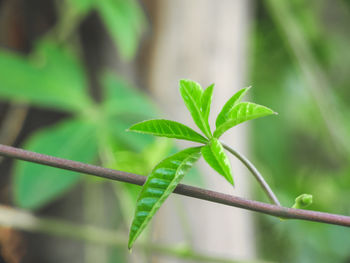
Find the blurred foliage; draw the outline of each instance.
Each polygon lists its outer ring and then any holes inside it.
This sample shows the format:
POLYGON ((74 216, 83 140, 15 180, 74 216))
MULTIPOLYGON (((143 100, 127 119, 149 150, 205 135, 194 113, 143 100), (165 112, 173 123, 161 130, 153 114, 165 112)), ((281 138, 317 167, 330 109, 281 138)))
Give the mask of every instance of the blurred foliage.
MULTIPOLYGON (((54 126, 36 133, 26 142, 25 148, 39 153, 48 154, 74 160, 85 162, 90 162, 95 158, 97 150, 95 135, 96 133, 94 125, 84 120, 71 120, 69 121, 64 121, 54 126)), ((35 165, 31 165, 25 162, 17 162, 14 180, 14 192, 15 202, 23 208, 36 209, 46 204, 57 196, 64 192, 81 178, 79 174, 73 175, 71 171, 64 170, 56 168, 54 169, 48 166, 35 165)))
POLYGON ((52 42, 39 42, 32 53, 27 57, 4 50, 0 53, 0 67, 1 73, 0 77, 1 87, 1 97, 4 99, 20 101, 27 101, 35 105, 47 106, 68 111, 81 111, 92 107, 92 101, 89 97, 87 91, 87 81, 81 64, 69 49, 63 48, 52 42))
MULTIPOLYGON (((70 113, 70 118, 33 134, 25 143, 24 147, 30 150, 84 162, 104 161, 103 157, 106 152, 110 153, 110 158, 114 160, 116 154, 137 154, 155 143, 154 147, 159 144, 153 138, 146 136, 127 136, 124 130, 136 121, 156 116, 157 111, 150 100, 143 94, 133 88, 122 79, 102 70, 100 74, 100 85, 102 89, 103 99, 100 103, 96 103, 89 93, 89 82, 84 68, 78 55, 81 46, 59 36, 64 35, 68 37, 87 14, 95 8, 100 14, 101 18, 106 24, 120 50, 122 57, 131 59, 135 54, 139 40, 141 30, 144 26, 143 14, 137 3, 133 0, 123 1, 114 0, 98 1, 67 1, 63 4, 58 6, 61 10, 61 16, 56 25, 49 33, 36 43, 32 52, 26 56, 5 50, 0 50, 0 97, 7 100, 25 102, 35 106, 62 110, 70 113), (121 15, 113 17, 103 11, 109 6, 113 7, 113 13, 121 15)), ((29 209, 38 209, 61 195, 79 181, 80 176, 61 170, 28 163, 16 162, 13 187, 14 198, 18 206, 29 209)), ((153 164, 158 161, 154 156, 144 154, 135 160, 135 166, 142 167, 144 163, 149 162, 153 164)), ((145 167, 142 174, 147 174, 149 168, 145 167)), ((120 166, 113 164, 116 168, 120 166)))
POLYGON ((136 0, 67 0, 60 6, 61 10, 62 21, 57 25, 58 32, 63 32, 57 37, 61 38, 65 38, 67 32, 71 31, 74 26, 92 12, 94 11, 98 13, 101 19, 115 44, 122 59, 131 60, 135 55, 140 42, 140 38, 145 28, 146 20, 143 11, 136 0))
MULTIPOLYGON (((32 52, 28 55, 17 54, 8 50, 0 50, 0 99, 16 102, 24 102, 37 107, 48 108, 68 113, 69 117, 49 127, 44 128, 30 135, 24 143, 23 148, 37 152, 88 163, 99 163, 105 166, 125 171, 147 175, 155 164, 174 148, 172 142, 155 140, 151 136, 127 134, 125 130, 133 124, 146 118, 157 117, 158 111, 146 95, 135 89, 120 76, 116 76, 103 69, 98 69, 99 85, 103 99, 98 103, 91 97, 88 77, 81 58, 82 48, 74 35, 82 21, 92 12, 97 12, 119 52, 119 57, 124 60, 131 60, 135 55, 146 24, 145 17, 137 1, 133 0, 67 0, 62 2, 57 2, 58 21, 50 31, 35 43, 32 52)), ((14 168, 13 191, 15 203, 22 208, 36 210, 47 205, 64 194, 85 177, 72 172, 31 163, 17 161, 14 168)), ((115 199, 113 203, 113 212, 108 213, 114 220, 110 223, 115 229, 122 228, 131 221, 133 207, 140 189, 135 186, 108 182, 115 190, 115 199)), ((102 179, 86 178, 88 189, 83 194, 85 215, 97 206, 103 208, 105 201, 100 193, 102 179)), ((125 250, 109 249, 107 258, 102 257, 103 251, 96 247, 102 262, 126 262, 125 250)), ((87 220, 92 223, 102 223, 101 217, 90 213, 87 220)), ((85 251, 88 257, 91 247, 87 247, 85 251)), ((198 172, 193 178, 198 179, 198 172)))
MULTIPOLYGON (((152 136, 127 133, 126 129, 136 122, 157 116, 159 112, 149 98, 126 82, 121 76, 117 76, 103 69, 97 71, 102 98, 98 103, 90 94, 90 85, 87 74, 80 57, 81 47, 78 41, 71 37, 85 17, 92 11, 97 11, 118 48, 122 59, 130 59, 134 57, 140 40, 140 35, 145 24, 144 16, 136 1, 112 0, 68 0, 58 6, 60 16, 55 26, 44 36, 35 43, 34 48, 29 55, 23 55, 7 50, 0 50, 0 98, 7 101, 22 102, 38 107, 63 111, 69 114, 67 118, 50 127, 46 127, 30 135, 22 147, 28 150, 87 163, 98 163, 110 168, 147 175, 156 164, 166 155, 175 151, 172 141, 155 140, 152 136)), ((14 168, 13 191, 15 204, 22 208, 36 210, 49 204, 67 192, 85 177, 72 172, 31 163, 17 161, 14 168)), ((122 228, 130 222, 140 187, 130 185, 120 184, 108 181, 115 191, 115 199, 113 205, 113 213, 108 213, 115 219, 111 224, 116 228, 122 228), (122 217, 122 222, 117 218, 122 217)), ((87 219, 94 223, 101 223, 101 216, 87 213, 97 207, 102 208, 104 204, 100 183, 106 181, 99 178, 86 178, 88 191, 84 191, 84 211, 89 215, 87 219)), ((112 262, 126 261, 124 251, 112 249, 107 253, 112 262)), ((195 170, 187 178, 187 182, 201 183, 199 175, 195 170)))
MULTIPOLYGON (((311 209, 349 215, 350 186, 349 141, 350 128, 349 116, 350 112, 349 93, 350 76, 347 71, 350 61, 349 52, 350 36, 347 29, 350 19, 350 9, 344 5, 344 1, 307 1, 303 0, 283 1, 268 0, 259 5, 257 22, 253 38, 253 63, 252 73, 254 98, 257 102, 269 105, 278 112, 280 117, 253 122, 253 146, 259 164, 284 205, 291 206, 290 199, 304 192, 312 193, 314 200, 311 209), (335 112, 336 116, 329 114, 327 120, 320 107, 329 112, 335 112), (330 130, 343 131, 338 139, 330 130), (335 121, 338 115, 341 121, 335 121), (323 72, 320 79, 318 72, 323 72)), ((340 227, 291 221, 279 222, 273 218, 259 217, 259 237, 258 244, 263 257, 280 262, 346 262, 350 257, 350 231, 340 227)))
MULTIPOLYGON (((6 74, 1 74, 0 79, 1 86, 0 91, 0 96, 7 99, 24 101, 38 106, 49 107, 56 109, 63 109, 72 113, 70 119, 50 128, 45 129, 38 134, 33 135, 25 144, 25 148, 39 152, 81 161, 90 162, 97 158, 99 152, 103 152, 106 147, 113 147, 113 152, 131 150, 140 150, 154 141, 151 137, 140 136, 126 140, 125 130, 133 121, 154 116, 156 111, 152 104, 146 97, 130 87, 123 81, 107 73, 102 76, 101 81, 105 98, 101 103, 97 104, 89 97, 86 77, 82 66, 73 62, 77 61, 67 47, 59 47, 53 42, 40 42, 35 52, 40 53, 40 67, 32 66, 32 59, 26 60, 7 52, 0 53, 0 57, 6 57, 9 63, 1 65, 1 70, 6 70, 6 74), (133 107, 126 107, 126 103, 132 103, 133 107), (67 59, 61 54, 70 54, 67 59), (16 78, 17 74, 24 77, 16 78), (112 105, 116 105, 113 109, 112 105)), ((69 172, 54 170, 48 167, 44 168, 35 164, 17 162, 14 183, 15 199, 18 205, 24 208, 36 209, 50 201, 77 182, 78 177, 61 175, 69 172)), ((33 55, 34 61, 38 61, 37 56, 33 55)))

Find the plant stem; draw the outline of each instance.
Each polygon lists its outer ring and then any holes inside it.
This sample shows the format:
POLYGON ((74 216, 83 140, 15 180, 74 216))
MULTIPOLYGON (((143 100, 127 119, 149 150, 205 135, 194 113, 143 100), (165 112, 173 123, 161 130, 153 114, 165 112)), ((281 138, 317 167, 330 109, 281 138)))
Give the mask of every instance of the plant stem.
MULTIPOLYGON (((174 191, 175 193, 212 202, 245 209, 262 213, 278 217, 293 219, 298 219, 350 227, 350 216, 346 216, 321 212, 283 207, 250 200, 226 194, 187 185, 179 184, 174 191)), ((119 171, 96 166, 79 162, 37 153, 9 146, 1 145, 0 143, 0 156, 4 156, 17 159, 36 163, 86 174, 94 175, 100 177, 118 181, 130 183, 138 185, 143 185, 146 179, 145 176, 119 171)))
POLYGON ((234 149, 223 142, 221 140, 221 143, 225 149, 240 160, 248 169, 254 176, 261 186, 269 198, 271 202, 278 206, 282 206, 281 205, 278 199, 274 193, 261 174, 253 164, 243 155, 234 149))
MULTIPOLYGON (((88 225, 68 222, 68 221, 51 218, 42 218, 36 216, 31 213, 0 205, 0 225, 31 232, 36 232, 58 236, 78 240, 84 241, 100 245, 105 245, 121 247, 126 249, 127 243, 127 235, 123 233, 108 229, 105 229, 88 225)), ((237 263, 242 261, 232 260, 214 257, 176 246, 170 246, 160 245, 148 242, 142 242, 140 241, 135 245, 136 249, 140 248, 149 250, 155 253, 184 259, 190 259, 205 262, 237 263)))

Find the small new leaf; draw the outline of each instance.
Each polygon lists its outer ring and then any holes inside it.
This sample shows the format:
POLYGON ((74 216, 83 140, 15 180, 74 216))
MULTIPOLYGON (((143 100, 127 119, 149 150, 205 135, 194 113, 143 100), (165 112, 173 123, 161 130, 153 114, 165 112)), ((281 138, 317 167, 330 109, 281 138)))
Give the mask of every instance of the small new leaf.
POLYGON ((264 106, 248 102, 241 102, 237 104, 237 105, 233 107, 227 115, 225 122, 220 125, 215 131, 213 135, 214 135, 214 137, 218 138, 225 132, 229 129, 237 125, 246 121, 266 116, 273 114, 277 114, 272 110, 264 106))
POLYGON ((295 202, 292 208, 300 209, 304 209, 311 205, 313 201, 313 196, 309 194, 301 194, 303 195, 299 195, 295 200, 295 202))
POLYGON ((249 91, 250 87, 246 87, 248 88, 241 89, 230 98, 223 107, 221 111, 218 115, 216 121, 216 127, 218 127, 222 124, 227 120, 227 116, 234 106, 241 102, 242 99, 248 91, 249 91))
POLYGON ((174 138, 186 140, 203 143, 207 143, 207 139, 192 129, 180 123, 174 121, 161 119, 154 119, 138 123, 130 127, 128 131, 131 131, 163 137, 174 138))
MULTIPOLYGON (((205 108, 205 113, 203 113, 202 108, 202 102, 203 90, 199 84, 193 81, 189 80, 180 80, 180 92, 187 107, 190 112, 193 119, 196 124, 201 131, 209 138, 212 136, 211 133, 208 121, 206 118, 207 111, 209 103, 210 93, 210 88, 206 95, 207 99, 204 99, 206 107, 205 108)), ((209 111, 208 114, 209 116, 209 111)))
POLYGON ((201 152, 204 158, 209 165, 220 174, 224 176, 227 181, 231 184, 234 185, 233 179, 232 176, 231 166, 228 158, 221 143, 215 138, 212 138, 209 143, 201 148, 201 152))
POLYGON ((187 172, 200 157, 200 147, 195 147, 193 148, 188 148, 169 157, 160 162, 153 170, 147 179, 138 198, 134 218, 130 230, 128 247, 130 250, 137 238, 148 224, 154 215, 170 194, 171 194, 187 172))

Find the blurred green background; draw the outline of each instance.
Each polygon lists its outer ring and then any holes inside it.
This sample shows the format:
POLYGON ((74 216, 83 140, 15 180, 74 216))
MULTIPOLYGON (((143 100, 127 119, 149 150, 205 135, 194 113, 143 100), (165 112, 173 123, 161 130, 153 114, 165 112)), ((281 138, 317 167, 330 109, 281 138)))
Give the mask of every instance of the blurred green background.
MULTIPOLYGON (((164 115, 146 91, 147 67, 159 11, 158 1, 108 0, 23 1, 19 0, 0 0, 0 142, 47 154, 145 175, 163 158, 175 149, 172 142, 124 132, 132 123, 164 115), (108 55, 102 52, 109 49, 108 55)), ((315 202, 310 209, 350 215, 350 142, 348 138, 350 131, 350 50, 350 1, 267 0, 251 2, 251 10, 248 60, 249 68, 246 83, 253 86, 252 100, 272 108, 279 113, 279 117, 254 121, 250 127, 249 143, 253 153, 252 160, 262 172, 284 205, 291 206, 295 197, 302 193, 312 193, 315 202)), ((151 230, 144 238, 136 254, 129 255, 124 243, 139 188, 27 163, 1 159, 0 197, 2 213, 6 213, 5 204, 34 212, 39 224, 46 224, 39 218, 48 216, 58 221, 48 221, 43 234, 21 232, 10 228, 0 228, 1 262, 162 262, 153 259, 153 252, 177 258, 217 262, 207 255, 198 255, 188 246, 166 247, 150 245, 151 230), (101 232, 100 245, 92 245, 50 236, 64 235, 70 228, 73 238, 87 240, 82 231, 66 222, 94 225, 114 230, 119 239, 111 242, 108 234, 101 232)), ((350 262, 350 230, 340 227, 300 221, 278 221, 267 216, 255 215, 255 245, 257 252, 256 259, 275 262, 350 262)), ((204 186, 199 173, 194 171, 185 183, 204 186)), ((257 188, 254 195, 257 200, 265 199, 257 188)), ((16 218, 27 220, 24 214, 15 214, 16 218)))
MULTIPOLYGON (((269 0, 258 10, 254 36, 252 40, 253 66, 251 71, 253 86, 263 86, 263 89, 255 89, 255 98, 276 110, 281 117, 278 122, 268 119, 253 123, 253 145, 256 159, 263 168, 266 174, 270 175, 279 196, 284 204, 288 205, 289 200, 298 193, 307 192, 314 196, 314 202, 311 209, 343 214, 349 214, 350 180, 349 157, 349 82, 349 47, 350 36, 348 28, 349 21, 349 1, 306 1, 298 0, 288 1, 269 0)), ((348 230, 332 226, 289 221, 282 224, 274 225, 269 222, 269 218, 259 217, 260 251, 269 258, 282 262, 350 262, 350 234, 348 230)))

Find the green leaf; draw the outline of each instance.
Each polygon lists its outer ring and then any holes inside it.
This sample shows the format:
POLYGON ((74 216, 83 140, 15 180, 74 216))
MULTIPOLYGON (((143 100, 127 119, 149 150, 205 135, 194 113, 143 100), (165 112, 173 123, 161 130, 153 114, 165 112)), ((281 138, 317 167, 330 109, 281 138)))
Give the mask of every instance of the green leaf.
POLYGON ((215 138, 212 138, 209 143, 205 146, 201 148, 201 151, 204 158, 209 165, 220 174, 223 175, 230 184, 234 185, 234 184, 232 176, 231 166, 228 158, 221 143, 215 138))
POLYGON ((202 95, 201 100, 201 108, 202 114, 206 123, 209 123, 208 119, 209 119, 210 110, 212 99, 213 90, 215 85, 214 83, 207 88, 205 90, 202 95))
POLYGON ((95 6, 100 15, 102 20, 106 27, 113 40, 116 44, 118 46, 120 55, 125 59, 129 59, 133 58, 137 50, 140 41, 141 34, 144 30, 146 22, 143 12, 137 1, 133 0, 99 0, 95 2, 95 6))
POLYGON ((180 123, 174 121, 161 119, 154 119, 145 121, 135 124, 128 129, 131 131, 133 131, 146 134, 150 134, 156 136, 181 139, 203 143, 207 143, 207 139, 190 128, 180 123))
POLYGON ((123 114, 133 114, 150 118, 155 116, 157 111, 154 105, 147 96, 140 91, 132 87, 128 84, 121 78, 110 73, 106 73, 102 75, 101 81, 103 89, 103 101, 102 106, 105 112, 110 115, 123 114))
POLYGON ((0 51, 0 98, 18 101, 27 101, 37 105, 71 111, 82 111, 91 106, 92 102, 86 91, 87 83, 82 67, 70 51, 49 42, 40 42, 33 55, 29 58, 10 52, 0 51))
POLYGON ((248 88, 241 89, 230 98, 223 107, 221 111, 218 115, 216 121, 216 127, 218 127, 222 124, 227 120, 227 116, 228 114, 232 109, 235 106, 239 103, 240 103, 242 98, 243 98, 250 88, 251 87, 246 87, 248 88))
POLYGON ((187 172, 200 157, 200 147, 193 148, 189 148, 173 155, 163 160, 156 166, 148 177, 142 189, 137 202, 135 214, 130 230, 128 248, 130 249, 137 238, 145 228, 156 212, 167 198, 173 191, 187 172))
POLYGON ((252 103, 246 102, 242 102, 235 105, 227 115, 225 122, 218 127, 217 128, 214 133, 214 137, 218 138, 225 132, 229 129, 243 122, 254 119, 266 116, 273 114, 278 114, 273 111, 267 107, 252 103))
POLYGON ((206 95, 207 98, 203 100, 206 102, 202 104, 202 100, 203 91, 200 85, 194 81, 188 80, 180 80, 180 92, 187 107, 191 114, 194 121, 201 131, 210 139, 211 135, 209 124, 204 115, 202 111, 202 105, 206 106, 206 112, 209 107, 210 88, 206 95))
MULTIPOLYGON (((31 209, 37 209, 43 206, 49 202, 55 199, 77 183, 80 178, 80 174, 65 170, 22 161, 18 161, 15 165, 13 189, 15 203, 22 208, 31 209)), ((80 120, 64 121, 57 125, 38 132, 26 142, 24 148, 36 152, 83 162, 91 162, 97 153, 97 149, 95 135, 95 127, 91 124, 80 120)))

